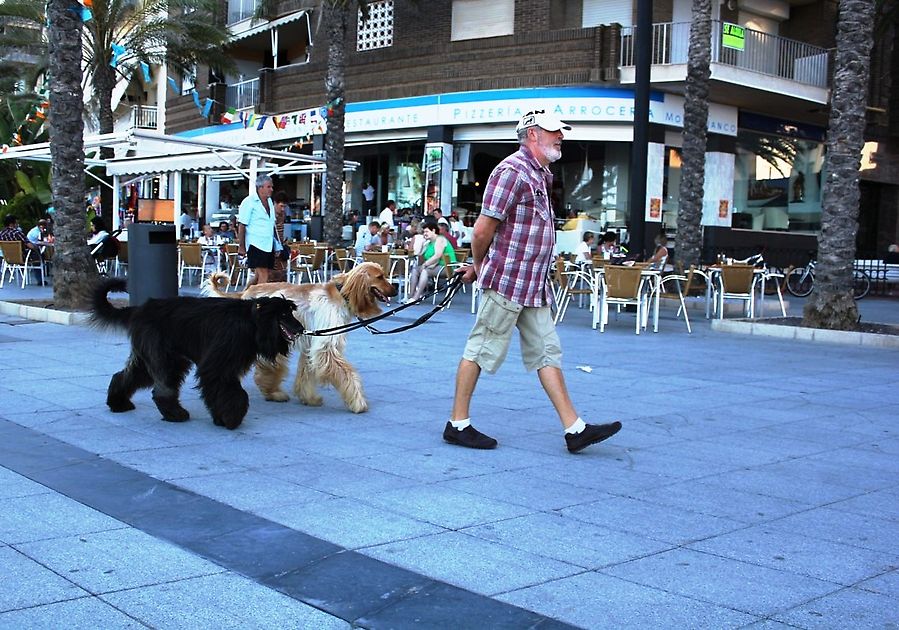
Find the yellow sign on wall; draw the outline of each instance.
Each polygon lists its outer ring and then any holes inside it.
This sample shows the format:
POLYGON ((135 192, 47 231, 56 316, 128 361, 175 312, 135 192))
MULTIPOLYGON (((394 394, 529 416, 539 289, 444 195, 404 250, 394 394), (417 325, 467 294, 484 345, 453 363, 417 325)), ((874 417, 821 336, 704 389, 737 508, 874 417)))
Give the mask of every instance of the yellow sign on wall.
POLYGON ((745 47, 745 28, 735 24, 725 22, 722 25, 722 47, 743 51, 745 47))

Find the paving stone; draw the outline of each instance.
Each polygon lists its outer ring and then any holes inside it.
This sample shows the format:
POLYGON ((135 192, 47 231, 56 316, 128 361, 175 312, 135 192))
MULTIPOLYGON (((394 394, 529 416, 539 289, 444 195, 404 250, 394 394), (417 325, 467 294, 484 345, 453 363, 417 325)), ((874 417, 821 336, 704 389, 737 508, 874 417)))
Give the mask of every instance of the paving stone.
POLYGON ((548 514, 540 513, 464 529, 463 533, 525 551, 589 569, 593 569, 626 561, 670 549, 672 545, 640 536, 593 525, 565 517, 556 513, 548 514))
POLYGON ((0 539, 12 544, 69 536, 75 531, 82 533, 98 532, 123 528, 123 523, 61 495, 54 494, 40 494, 0 500, 0 539))
POLYGON ((114 531, 93 533, 23 544, 18 547, 25 554, 94 594, 133 588, 196 576, 222 572, 221 567, 206 561, 174 545, 156 539, 131 527, 114 531))
POLYGON ((612 495, 600 491, 587 489, 560 482, 546 481, 540 484, 534 484, 533 479, 519 473, 506 471, 501 473, 489 474, 441 482, 438 486, 518 505, 536 510, 554 510, 584 503, 588 503, 603 499, 611 498, 612 495))
POLYGON ((672 544, 683 544, 743 528, 743 524, 734 520, 701 514, 673 507, 665 510, 665 519, 657 519, 658 507, 653 504, 625 497, 618 497, 613 499, 562 509, 561 513, 565 516, 618 531, 628 532, 672 544))
POLYGON ((671 506, 698 513, 726 518, 741 522, 754 523, 765 522, 814 507, 810 504, 725 488, 707 482, 691 480, 667 485, 663 487, 633 492, 631 496, 642 501, 646 501, 660 505, 671 506))
POLYGON ((0 466, 0 500, 23 497, 31 495, 51 493, 52 491, 40 484, 34 482, 23 476, 13 472, 0 466))
POLYGON ((803 628, 869 628, 878 627, 889 628, 899 626, 899 610, 895 599, 853 589, 845 589, 838 592, 815 600, 776 615, 775 619, 803 628))
POLYGON ((827 508, 843 512, 849 512, 860 515, 869 515, 899 523, 899 493, 889 490, 883 490, 862 494, 845 500, 829 504, 827 508))
POLYGON ((757 526, 690 544, 689 548, 781 570, 785 570, 848 586, 899 566, 899 554, 890 554, 818 540, 803 534, 791 534, 766 526, 757 526))
POLYGON ((366 501, 373 505, 448 529, 457 529, 483 523, 496 521, 526 514, 532 511, 528 508, 474 495, 439 485, 426 485, 379 493, 368 497, 366 501))
POLYGON ((677 549, 604 569, 600 572, 631 581, 744 612, 766 617, 818 597, 837 591, 841 587, 832 583, 760 566, 685 549, 677 549))
POLYGON ((327 499, 331 496, 303 486, 278 479, 268 475, 252 471, 243 471, 177 479, 177 485, 199 494, 222 502, 241 510, 256 512, 261 508, 283 506, 297 507, 305 503, 327 499))
MULTIPOLYGON (((0 612, 40 605, 55 602, 73 600, 90 594, 72 582, 24 554, 10 547, 0 547, 0 564, 3 568, 3 574, 7 579, 0 580, 0 612)), ((0 627, 5 622, 4 617, 0 615, 0 627)))
POLYGON ((187 630, 199 628, 231 628, 238 630, 247 628, 272 629, 293 628, 313 630, 350 629, 350 624, 310 606, 260 585, 248 579, 230 574, 218 574, 103 595, 102 599, 127 614, 150 626, 187 630))
POLYGON ((363 549, 359 552, 389 563, 416 571, 461 588, 485 595, 491 595, 536 584, 582 572, 581 568, 532 554, 457 532, 447 532, 440 534, 363 549))
POLYGON ((433 524, 351 499, 336 498, 328 500, 305 504, 301 506, 283 506, 258 510, 261 516, 313 535, 350 549, 365 547, 442 532, 444 529, 433 524))
POLYGON ((877 593, 891 597, 895 599, 899 599, 899 570, 892 570, 874 578, 858 583, 857 588, 877 593))
POLYGON ((899 537, 899 526, 896 522, 875 517, 843 512, 824 507, 785 517, 769 523, 771 527, 823 540, 855 546, 891 554, 896 552, 896 541, 899 537))
POLYGON ((734 628, 742 627, 759 618, 742 612, 594 572, 589 572, 498 595, 499 599, 584 628, 606 627, 611 628, 734 628))
POLYGON ((64 626, 68 630, 94 630, 101 628, 108 630, 117 629, 146 628, 145 625, 117 610, 112 606, 95 597, 83 597, 83 598, 31 607, 7 612, 0 612, 0 628, 7 630, 37 630, 64 626))

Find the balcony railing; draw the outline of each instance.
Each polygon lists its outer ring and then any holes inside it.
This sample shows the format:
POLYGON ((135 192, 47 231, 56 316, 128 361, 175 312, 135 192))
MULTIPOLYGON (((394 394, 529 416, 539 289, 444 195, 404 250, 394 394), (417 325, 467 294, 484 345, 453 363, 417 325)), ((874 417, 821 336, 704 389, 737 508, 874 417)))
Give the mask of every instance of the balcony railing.
MULTIPOLYGON (((721 21, 712 21, 711 38, 711 63, 726 65, 745 70, 823 88, 828 86, 828 70, 829 56, 828 49, 746 28, 744 51, 722 47, 721 21)), ((691 23, 657 23, 652 26, 652 46, 651 63, 655 65, 687 64, 691 23)), ((635 27, 623 27, 621 31, 621 67, 634 66, 635 27)))
POLYGON ((134 105, 132 107, 131 120, 133 128, 148 129, 157 130, 157 106, 152 106, 134 105))
POLYGON ((228 26, 252 17, 256 10, 257 0, 229 0, 228 5, 228 26))
POLYGON ((235 109, 239 111, 242 110, 254 109, 259 101, 260 85, 259 78, 254 78, 236 83, 227 85, 226 92, 226 107, 235 109))

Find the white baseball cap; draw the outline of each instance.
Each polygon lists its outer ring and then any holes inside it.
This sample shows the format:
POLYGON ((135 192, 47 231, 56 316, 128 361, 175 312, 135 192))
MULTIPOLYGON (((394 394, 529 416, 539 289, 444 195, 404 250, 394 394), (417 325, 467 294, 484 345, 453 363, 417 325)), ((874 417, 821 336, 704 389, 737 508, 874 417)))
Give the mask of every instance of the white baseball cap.
POLYGON ((557 118, 549 114, 544 110, 537 110, 529 112, 522 116, 516 127, 516 133, 529 127, 538 126, 547 131, 571 130, 571 126, 563 122, 557 118))

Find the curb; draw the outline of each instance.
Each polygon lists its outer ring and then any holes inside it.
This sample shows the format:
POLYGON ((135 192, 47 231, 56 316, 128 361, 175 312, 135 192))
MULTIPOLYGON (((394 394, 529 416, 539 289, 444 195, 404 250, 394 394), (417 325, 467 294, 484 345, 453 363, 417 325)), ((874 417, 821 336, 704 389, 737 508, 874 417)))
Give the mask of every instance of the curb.
POLYGON ((13 302, 0 301, 0 314, 16 316, 28 320, 52 323, 66 325, 82 325, 88 322, 88 314, 84 312, 70 312, 25 305, 13 302))
POLYGON ((841 331, 772 324, 743 320, 720 320, 714 319, 711 323, 711 330, 720 332, 753 335, 813 342, 894 349, 899 349, 899 336, 851 331, 841 331))

